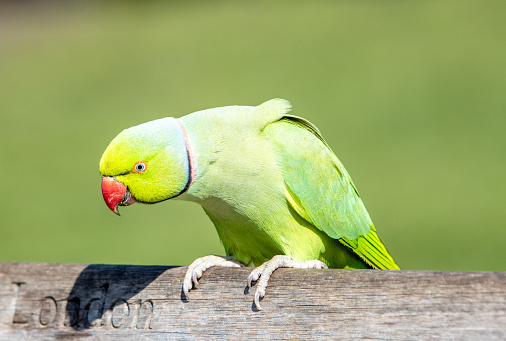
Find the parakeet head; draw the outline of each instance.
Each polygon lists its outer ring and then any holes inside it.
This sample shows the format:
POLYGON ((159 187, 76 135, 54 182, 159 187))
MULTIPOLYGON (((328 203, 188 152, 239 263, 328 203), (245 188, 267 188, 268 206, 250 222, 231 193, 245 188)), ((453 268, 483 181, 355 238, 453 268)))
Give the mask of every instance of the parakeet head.
POLYGON ((174 197, 185 191, 190 181, 190 165, 184 128, 179 121, 173 118, 164 118, 129 128, 123 131, 113 139, 105 151, 100 161, 100 172, 102 176, 102 193, 107 206, 114 212, 119 215, 118 206, 126 206, 137 202, 154 203, 174 197))

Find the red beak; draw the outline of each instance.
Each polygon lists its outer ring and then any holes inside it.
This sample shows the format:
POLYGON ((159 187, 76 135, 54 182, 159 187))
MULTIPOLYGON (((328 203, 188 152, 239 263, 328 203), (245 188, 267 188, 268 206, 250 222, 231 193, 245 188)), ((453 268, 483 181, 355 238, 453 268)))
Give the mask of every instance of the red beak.
POLYGON ((112 211, 119 216, 118 206, 127 206, 132 204, 136 202, 136 200, 131 194, 127 188, 124 184, 118 181, 113 177, 102 177, 102 194, 105 202, 111 211, 112 211))

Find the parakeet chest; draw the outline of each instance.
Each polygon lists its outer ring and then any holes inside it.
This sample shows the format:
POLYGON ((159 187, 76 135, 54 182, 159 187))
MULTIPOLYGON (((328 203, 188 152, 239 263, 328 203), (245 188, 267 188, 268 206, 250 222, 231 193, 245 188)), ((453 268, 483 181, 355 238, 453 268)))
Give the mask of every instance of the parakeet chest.
POLYGON ((272 148, 266 141, 256 137, 244 135, 232 142, 228 141, 218 144, 217 152, 211 153, 206 153, 207 160, 199 159, 197 153, 197 165, 200 169, 198 178, 181 198, 199 203, 204 209, 214 224, 221 240, 225 247, 227 254, 232 255, 238 260, 247 264, 266 260, 277 254, 282 254, 281 249, 273 236, 275 228, 280 226, 278 220, 281 213, 287 209, 284 193, 282 174, 277 164, 272 148))
POLYGON ((234 256, 237 260, 250 265, 257 265, 277 254, 283 254, 283 248, 280 242, 284 230, 291 225, 290 219, 284 219, 287 215, 287 205, 281 189, 272 184, 266 178, 261 177, 255 181, 256 173, 245 174, 241 181, 237 179, 226 184, 221 184, 215 196, 211 197, 200 203, 214 224, 227 253, 234 256), (249 181, 254 181, 250 185, 249 181))

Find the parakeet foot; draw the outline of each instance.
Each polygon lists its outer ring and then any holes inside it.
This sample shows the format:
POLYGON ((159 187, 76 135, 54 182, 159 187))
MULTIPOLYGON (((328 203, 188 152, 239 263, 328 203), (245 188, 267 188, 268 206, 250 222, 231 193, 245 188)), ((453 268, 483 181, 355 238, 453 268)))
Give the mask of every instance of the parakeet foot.
POLYGON ((223 257, 219 256, 210 255, 203 257, 197 259, 189 266, 184 279, 182 289, 187 300, 188 298, 188 293, 193 287, 197 287, 198 283, 198 280, 202 275, 204 271, 211 267, 219 266, 220 267, 238 267, 245 266, 241 263, 236 261, 231 260, 227 257, 223 257))
POLYGON ((292 260, 289 256, 281 255, 276 255, 270 260, 255 268, 250 274, 247 279, 248 287, 251 287, 253 282, 258 280, 257 286, 254 297, 254 302, 257 309, 262 310, 259 302, 262 297, 264 297, 268 282, 273 272, 279 268, 303 268, 328 269, 328 266, 324 263, 318 260, 312 260, 304 262, 297 262, 292 260))

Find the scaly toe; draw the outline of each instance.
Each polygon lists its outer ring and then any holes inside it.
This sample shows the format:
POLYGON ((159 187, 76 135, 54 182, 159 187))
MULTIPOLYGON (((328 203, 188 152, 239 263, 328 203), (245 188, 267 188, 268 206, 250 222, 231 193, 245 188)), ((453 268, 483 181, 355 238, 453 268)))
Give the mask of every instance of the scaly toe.
POLYGON ((249 288, 251 288, 253 284, 251 283, 258 281, 258 280, 261 276, 266 266, 267 262, 264 262, 263 264, 255 268, 250 274, 247 279, 247 283, 249 288))
POLYGON ((274 271, 279 268, 305 268, 328 269, 328 266, 324 263, 318 260, 313 260, 302 262, 292 260, 289 256, 283 255, 276 255, 270 260, 255 268, 250 274, 247 279, 248 287, 251 289, 252 283, 256 281, 256 291, 254 297, 254 303, 258 310, 262 310, 259 303, 260 299, 265 296, 265 292, 270 278, 274 271))
POLYGON ((183 292, 187 300, 189 291, 193 288, 197 288, 198 284, 198 280, 202 275, 204 271, 211 267, 217 266, 224 267, 239 267, 243 265, 242 263, 236 261, 230 260, 225 257, 211 255, 196 259, 188 268, 183 281, 183 292))
POLYGON ((313 265, 312 268, 317 269, 328 269, 328 266, 324 263, 318 260, 315 260, 313 265))

